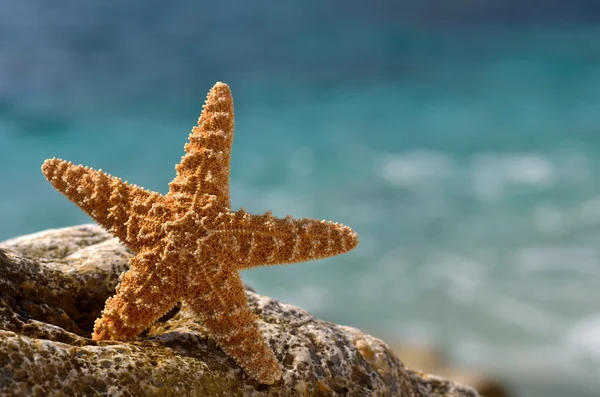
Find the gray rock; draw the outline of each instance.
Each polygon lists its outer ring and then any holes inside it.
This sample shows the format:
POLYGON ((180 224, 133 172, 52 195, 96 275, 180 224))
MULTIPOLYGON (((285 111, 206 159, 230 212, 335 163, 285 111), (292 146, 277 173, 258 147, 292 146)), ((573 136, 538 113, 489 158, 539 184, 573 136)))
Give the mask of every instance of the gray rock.
POLYGON ((106 299, 113 294, 120 273, 127 269, 127 261, 133 254, 97 225, 85 225, 47 231, 0 242, 0 395, 5 396, 351 396, 451 396, 478 397, 473 389, 436 377, 407 369, 385 343, 358 330, 319 320, 306 311, 247 290, 250 305, 258 316, 261 331, 284 367, 283 380, 272 386, 262 385, 251 379, 214 344, 197 318, 185 307, 174 309, 133 342, 92 341, 90 337, 94 320, 98 317, 106 299))

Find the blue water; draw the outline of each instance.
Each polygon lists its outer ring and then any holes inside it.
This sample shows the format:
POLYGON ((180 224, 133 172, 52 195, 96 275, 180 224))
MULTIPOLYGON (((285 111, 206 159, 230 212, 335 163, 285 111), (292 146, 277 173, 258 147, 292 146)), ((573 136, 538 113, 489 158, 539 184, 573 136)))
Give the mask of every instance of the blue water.
POLYGON ((158 6, 67 4, 45 10, 43 2, 11 6, 0 18, 0 239, 45 229, 89 222, 88 218, 47 183, 39 170, 42 160, 55 156, 98 168, 164 194, 208 90, 217 79, 231 84, 237 110, 231 174, 232 206, 254 212, 273 211, 276 215, 323 218, 345 223, 358 231, 361 243, 354 252, 328 260, 245 272, 244 279, 261 292, 303 307, 323 318, 364 329, 393 344, 406 341, 438 345, 459 366, 481 370, 508 382, 521 396, 595 396, 600 387, 600 151, 600 30, 581 23, 524 22, 486 26, 471 15, 468 24, 461 25, 458 11, 449 27, 434 18, 423 23, 404 17, 400 24, 385 9, 339 11, 330 4, 309 9, 298 3, 255 9, 240 3, 233 11, 217 6, 207 9, 190 2, 178 9, 158 6))

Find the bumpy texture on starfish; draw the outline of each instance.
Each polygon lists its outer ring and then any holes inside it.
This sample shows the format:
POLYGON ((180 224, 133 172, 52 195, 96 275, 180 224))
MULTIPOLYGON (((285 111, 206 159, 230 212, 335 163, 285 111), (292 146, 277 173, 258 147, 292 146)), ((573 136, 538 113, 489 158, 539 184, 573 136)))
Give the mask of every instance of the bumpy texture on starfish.
POLYGON ((335 223, 310 219, 276 218, 269 212, 262 215, 251 215, 242 210, 231 212, 229 196, 229 168, 234 122, 233 101, 229 87, 223 83, 216 83, 209 93, 197 126, 192 129, 182 160, 176 167, 177 174, 166 196, 143 189, 102 172, 55 158, 44 161, 42 170, 49 182, 136 253, 116 290, 116 295, 108 299, 101 318, 96 320, 93 339, 131 340, 182 300, 197 313, 217 344, 251 376, 262 383, 272 384, 282 376, 281 366, 259 332, 255 316, 248 306, 243 284, 237 271, 259 266, 300 262, 341 254, 353 248, 358 244, 357 235, 349 227, 335 223))

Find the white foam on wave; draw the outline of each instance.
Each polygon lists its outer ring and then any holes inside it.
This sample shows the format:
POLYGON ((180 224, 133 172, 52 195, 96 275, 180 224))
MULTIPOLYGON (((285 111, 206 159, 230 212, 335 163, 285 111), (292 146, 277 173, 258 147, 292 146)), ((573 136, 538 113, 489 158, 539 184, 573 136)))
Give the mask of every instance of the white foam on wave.
POLYGON ((598 269, 600 269, 600 259, 596 249, 585 245, 563 245, 554 244, 550 245, 540 245, 528 246, 518 249, 515 254, 514 261, 514 266, 520 274, 528 274, 554 272, 559 272, 576 273, 588 275, 598 275, 598 269))
POLYGON ((424 184, 428 184, 446 178, 452 174, 454 170, 453 158, 448 154, 443 152, 428 150, 414 150, 399 154, 390 154, 384 155, 375 163, 375 172, 382 178, 389 183, 396 186, 411 188, 418 188, 424 184))
POLYGON ((457 302, 466 302, 471 301, 477 297, 486 275, 486 269, 479 263, 469 258, 459 254, 451 252, 440 252, 427 259, 423 265, 421 277, 421 283, 428 288, 437 290, 441 289, 445 289, 450 298, 457 302))
POLYGON ((471 160, 472 187, 476 196, 485 201, 496 200, 502 197, 511 185, 519 185, 537 188, 546 188, 551 186, 556 182, 557 172, 549 158, 537 153, 522 153, 492 154, 477 154, 471 160))
MULTIPOLYGON (((600 313, 596 313, 575 323, 565 334, 564 341, 579 354, 595 360, 600 360, 600 313)), ((598 366, 600 366, 600 361, 598 361, 598 366)))
POLYGON ((501 317, 503 324, 515 326, 529 334, 538 337, 547 337, 552 335, 554 330, 561 324, 561 320, 556 316, 553 315, 541 305, 521 299, 514 298, 507 295, 496 295, 493 300, 493 312, 501 317))

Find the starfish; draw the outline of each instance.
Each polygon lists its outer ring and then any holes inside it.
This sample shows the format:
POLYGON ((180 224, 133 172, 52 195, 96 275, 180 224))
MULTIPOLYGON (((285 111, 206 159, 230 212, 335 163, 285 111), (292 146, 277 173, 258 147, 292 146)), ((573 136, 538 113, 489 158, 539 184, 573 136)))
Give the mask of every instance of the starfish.
POLYGON ((350 228, 337 223, 310 219, 276 218, 269 212, 258 215, 230 209, 229 186, 230 153, 233 140, 234 115, 232 94, 226 84, 218 82, 209 92, 197 125, 192 130, 181 161, 176 167, 176 177, 169 185, 169 192, 165 195, 149 191, 103 172, 55 158, 46 160, 42 166, 42 171, 49 182, 136 254, 130 261, 128 270, 122 276, 115 295, 108 299, 100 318, 96 320, 92 338, 96 340, 131 340, 182 301, 196 313, 218 346, 253 378, 264 384, 272 384, 281 378, 282 368, 260 332, 255 315, 249 307, 239 271, 265 265, 294 263, 332 256, 349 251, 358 244, 357 234, 350 228))

